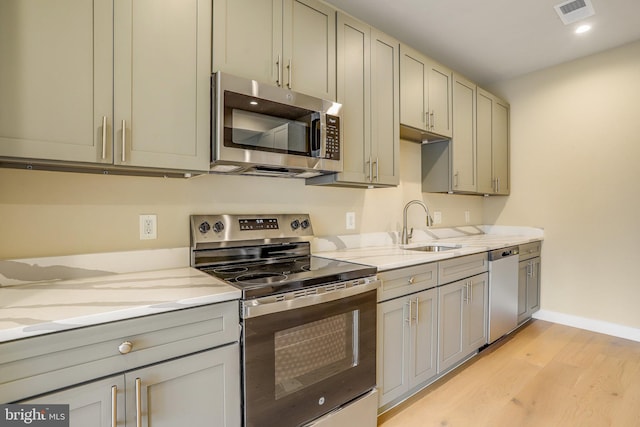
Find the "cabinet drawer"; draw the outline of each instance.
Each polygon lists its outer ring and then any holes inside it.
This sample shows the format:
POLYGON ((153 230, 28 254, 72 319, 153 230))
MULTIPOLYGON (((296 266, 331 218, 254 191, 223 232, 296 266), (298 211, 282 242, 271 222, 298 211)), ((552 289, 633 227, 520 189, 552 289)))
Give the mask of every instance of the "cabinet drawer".
POLYGON ((431 263, 398 269, 385 271, 378 273, 378 277, 381 281, 381 285, 378 289, 378 301, 383 301, 431 288, 437 286, 437 263, 431 263))
POLYGON ((541 250, 542 241, 537 241, 535 242, 519 245, 519 260, 528 260, 528 259, 540 256, 541 250))
POLYGON ((0 402, 10 402, 105 376, 233 342, 239 341, 239 310, 237 301, 227 302, 120 321, 77 329, 9 342, 0 345, 0 402), (121 354, 118 347, 125 341, 131 342, 132 347, 129 353, 121 354))
POLYGON ((441 285, 455 281, 478 274, 488 271, 488 260, 487 253, 480 253, 451 259, 439 262, 439 277, 438 284, 441 285))

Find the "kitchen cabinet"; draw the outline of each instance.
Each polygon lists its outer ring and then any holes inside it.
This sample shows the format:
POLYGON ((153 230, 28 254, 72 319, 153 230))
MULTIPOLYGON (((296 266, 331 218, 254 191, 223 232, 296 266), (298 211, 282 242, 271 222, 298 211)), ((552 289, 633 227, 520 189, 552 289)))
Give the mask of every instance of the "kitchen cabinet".
POLYGON ((336 52, 335 42, 336 24, 335 9, 324 3, 314 0, 213 0, 213 71, 224 71, 228 73, 287 88, 310 95, 334 101, 336 97, 336 74, 335 70, 336 52))
POLYGON ((454 367, 487 343, 488 297, 488 273, 484 273, 461 280, 438 287, 438 354, 437 373, 441 374, 454 367))
POLYGON ((541 242, 534 242, 520 246, 520 255, 518 279, 518 324, 530 319, 534 313, 540 309, 540 292, 541 242))
POLYGON ((401 97, 400 118, 401 124, 419 130, 446 137, 452 137, 452 71, 415 50, 403 44, 400 47, 400 81, 401 97))
POLYGON ((491 195, 509 195, 509 104, 483 89, 477 88, 476 113, 477 118, 476 129, 477 157, 477 172, 478 192, 491 195))
POLYGON ((78 167, 181 171, 207 171, 209 163, 209 91, 211 43, 211 6, 206 0, 167 0, 160 3, 148 0, 66 0, 62 2, 6 0, 0 6, 0 54, 3 58, 0 80, 0 155, 5 161, 78 167))
POLYGON ((476 84, 453 72, 452 92, 453 130, 451 139, 430 142, 421 145, 422 165, 422 192, 439 192, 473 194, 478 193, 476 162, 477 158, 476 143, 476 84))
POLYGON ((187 413, 190 426, 239 426, 240 397, 239 392, 239 344, 235 344, 131 371, 121 375, 64 390, 19 403, 48 404, 70 404, 70 426, 109 426, 117 424, 126 426, 169 427, 178 425, 184 421, 187 413))
POLYGON ((120 425, 175 426, 184 420, 184 413, 189 413, 189 421, 194 425, 213 425, 240 426, 239 322, 237 300, 109 323, 2 343, 0 347, 0 402, 67 403, 71 405, 71 425, 112 425, 112 412, 120 425), (142 424, 136 422, 139 407, 142 424))
POLYGON ((379 393, 379 407, 383 408, 406 395, 415 388, 425 384, 436 375, 437 333, 437 290, 433 288, 428 290, 383 302, 378 305, 378 361, 377 378, 379 393))
POLYGON ((337 174, 321 176, 307 180, 308 184, 323 184, 354 187, 383 187, 399 185, 399 67, 398 60, 399 42, 367 25, 339 12, 337 22, 337 102, 341 103, 343 153, 343 172, 337 174))
POLYGON ((452 155, 452 188, 454 192, 473 192, 477 191, 476 178, 476 136, 475 131, 476 127, 476 84, 454 73, 452 94, 453 112, 452 155))

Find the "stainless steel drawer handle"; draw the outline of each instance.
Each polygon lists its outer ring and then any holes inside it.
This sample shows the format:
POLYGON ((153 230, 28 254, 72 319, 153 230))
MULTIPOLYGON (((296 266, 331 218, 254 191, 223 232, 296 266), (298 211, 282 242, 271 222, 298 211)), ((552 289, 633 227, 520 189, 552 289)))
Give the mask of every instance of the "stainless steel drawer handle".
POLYGON ((135 382, 136 404, 136 427, 142 427, 142 412, 141 391, 141 387, 142 387, 140 378, 136 378, 135 382))
POLYGON ((111 423, 112 427, 117 427, 117 386, 113 385, 111 389, 112 406, 111 411, 111 423))
POLYGON ((133 348, 133 344, 129 341, 125 341, 118 346, 118 351, 122 354, 127 354, 131 352, 133 348))
POLYGON ((101 157, 103 160, 106 159, 106 150, 107 130, 107 117, 103 115, 102 126, 102 155, 101 157))

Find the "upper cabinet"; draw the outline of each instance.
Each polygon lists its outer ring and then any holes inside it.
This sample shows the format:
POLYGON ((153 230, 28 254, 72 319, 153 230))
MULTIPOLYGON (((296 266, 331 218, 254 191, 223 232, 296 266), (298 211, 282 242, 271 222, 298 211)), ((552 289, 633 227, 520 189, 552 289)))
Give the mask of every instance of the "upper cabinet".
POLYGON ((213 71, 222 71, 263 82, 287 88, 310 95, 334 101, 336 97, 336 45, 335 41, 336 29, 336 10, 326 4, 315 0, 214 0, 213 5, 213 71))
POLYGON ((452 137, 452 108, 451 93, 452 71, 415 50, 405 45, 400 46, 400 76, 401 94, 400 121, 404 125, 423 131, 446 137, 452 137))
POLYGON ((477 113, 476 136, 478 158, 477 165, 478 192, 493 195, 509 195, 509 104, 486 91, 478 87, 477 94, 477 113))
POLYGON ((206 0, 167 0, 161 3, 148 0, 71 0, 60 2, 7 0, 0 4, 0 54, 3 60, 0 76, 0 156, 13 161, 19 160, 36 163, 62 162, 97 167, 113 165, 120 168, 192 171, 207 171, 209 164, 209 95, 211 20, 211 6, 206 0))
POLYGON ((337 51, 337 102, 342 104, 341 112, 343 124, 343 173, 322 176, 306 180, 310 184, 324 184, 346 186, 372 186, 376 187, 399 185, 399 66, 398 62, 399 42, 359 21, 338 12, 337 51))
POLYGON ((205 0, 166 0, 159 2, 152 0, 115 0, 114 125, 114 161, 116 165, 195 170, 209 170, 210 133, 210 73, 211 3, 205 0))
POLYGON ((69 0, 62 2, 53 2, 46 0, 3 0, 0 4, 0 56, 2 63, 0 70, 0 156, 25 159, 43 159, 57 161, 96 162, 107 163, 111 161, 112 84, 113 80, 113 0, 69 0))
POLYGON ((458 192, 477 192, 476 174, 476 84, 454 73, 452 94, 453 110, 453 133, 451 142, 452 146, 451 160, 452 164, 452 190, 458 192))

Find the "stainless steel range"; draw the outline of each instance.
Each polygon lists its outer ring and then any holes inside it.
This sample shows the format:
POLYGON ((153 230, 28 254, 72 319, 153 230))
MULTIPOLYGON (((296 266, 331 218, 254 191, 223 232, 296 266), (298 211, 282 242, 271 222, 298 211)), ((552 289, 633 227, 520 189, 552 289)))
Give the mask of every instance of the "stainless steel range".
POLYGON ((191 265, 238 287, 242 292, 241 306, 244 426, 251 427, 274 425, 283 426, 340 426, 355 422, 364 426, 376 426, 377 398, 375 391, 376 363, 376 290, 379 284, 374 267, 311 256, 309 240, 313 237, 311 221, 308 214, 272 214, 268 215, 192 215, 191 220, 191 265))

